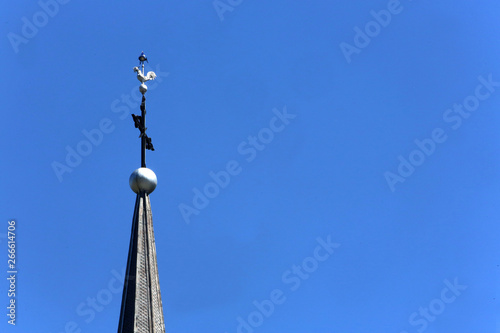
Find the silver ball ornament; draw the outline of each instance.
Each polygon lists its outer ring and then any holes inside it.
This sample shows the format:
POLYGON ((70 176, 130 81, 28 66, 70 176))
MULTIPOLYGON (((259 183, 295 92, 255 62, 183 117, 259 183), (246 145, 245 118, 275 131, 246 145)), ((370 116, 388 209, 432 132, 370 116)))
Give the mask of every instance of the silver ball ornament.
POLYGON ((135 170, 131 175, 129 179, 129 184, 131 188, 135 193, 139 193, 144 192, 148 194, 153 192, 157 185, 157 178, 155 173, 151 169, 147 168, 142 168, 142 167, 135 170))

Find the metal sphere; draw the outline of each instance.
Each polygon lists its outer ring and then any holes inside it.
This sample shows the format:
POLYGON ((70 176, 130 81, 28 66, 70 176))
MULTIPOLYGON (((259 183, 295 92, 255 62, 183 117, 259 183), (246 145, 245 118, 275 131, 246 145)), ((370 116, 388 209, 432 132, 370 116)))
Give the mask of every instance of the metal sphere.
POLYGON ((132 190, 136 193, 144 192, 148 194, 153 192, 157 185, 157 178, 155 173, 151 169, 147 168, 142 168, 142 167, 135 170, 131 175, 129 179, 129 184, 132 190))
POLYGON ((145 94, 146 93, 148 88, 147 87, 144 83, 142 83, 139 88, 140 92, 143 94, 145 94))

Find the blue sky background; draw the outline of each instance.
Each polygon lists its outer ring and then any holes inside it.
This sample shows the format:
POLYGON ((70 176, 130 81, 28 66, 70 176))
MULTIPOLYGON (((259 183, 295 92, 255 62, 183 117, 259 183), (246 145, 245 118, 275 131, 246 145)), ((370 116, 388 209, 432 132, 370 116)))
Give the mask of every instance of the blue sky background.
POLYGON ((218 14, 212 1, 144 1, 98 2, 67 1, 45 17, 41 5, 34 1, 5 2, 0 14, 3 75, 1 86, 4 115, 0 142, 4 158, 0 172, 2 184, 0 238, 2 276, 7 277, 6 221, 17 219, 17 326, 7 324, 7 279, 0 284, 0 332, 113 332, 117 329, 123 281, 118 281, 126 264, 135 194, 129 188, 128 177, 140 164, 138 132, 128 114, 140 112, 134 98, 139 84, 132 70, 142 49, 148 56, 150 69, 160 75, 147 92, 148 130, 157 151, 148 152, 147 164, 158 175, 158 188, 151 194, 165 320, 167 332, 244 333, 469 332, 500 332, 500 276, 499 171, 500 86, 484 87, 478 77, 500 83, 498 1, 401 1, 398 6, 392 1, 232 1, 231 10, 218 14), (222 171, 234 159, 242 171, 187 223, 178 209, 180 204, 193 205, 194 188, 202 190, 211 180, 209 173, 222 171), (446 137, 404 181, 389 185, 385 172, 398 173, 400 158, 419 157, 415 140, 429 139, 436 128, 446 137), (66 164, 67 147, 75 149, 87 140, 82 131, 98 129, 103 120, 112 128, 82 161, 58 178, 52 163, 66 164), (276 110, 296 116, 249 162, 237 147, 270 126, 276 110), (370 43, 347 58, 341 50, 341 42, 355 46, 355 28, 376 27, 371 11, 387 10, 388 6, 398 11, 380 31, 372 31, 370 43), (281 303, 255 327, 239 328, 239 316, 246 322, 259 319, 254 301, 263 302, 276 288, 282 292, 281 303), (446 121, 447 110, 465 100, 474 101, 476 90, 488 95, 467 119, 446 121), (323 261, 311 259, 318 245, 318 237, 341 245, 323 261), (29 23, 38 20, 39 30, 23 37, 24 16, 29 23), (306 279, 292 272, 293 265, 311 265, 306 279), (430 306, 435 315, 428 319, 418 312, 430 306), (453 294, 446 283, 467 286, 453 294), (100 302, 94 310, 86 302, 94 297, 100 302), (15 33, 24 43, 11 43, 15 33))

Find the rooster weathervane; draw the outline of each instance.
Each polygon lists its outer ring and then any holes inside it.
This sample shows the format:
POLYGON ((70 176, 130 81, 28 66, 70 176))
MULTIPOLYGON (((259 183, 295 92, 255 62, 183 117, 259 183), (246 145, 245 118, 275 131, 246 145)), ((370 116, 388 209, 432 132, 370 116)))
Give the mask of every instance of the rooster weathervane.
POLYGON ((139 90, 142 95, 142 101, 140 106, 141 112, 141 116, 131 114, 136 128, 140 129, 141 147, 141 167, 146 167, 145 156, 145 151, 146 149, 154 151, 154 149, 151 138, 147 136, 146 132, 145 121, 146 110, 145 105, 145 94, 147 91, 147 87, 145 82, 156 79, 156 74, 152 71, 147 72, 147 74, 144 74, 144 62, 148 62, 147 58, 142 51, 141 54, 138 59, 139 59, 141 68, 137 67, 137 66, 133 68, 133 71, 137 73, 137 78, 141 83, 139 90))

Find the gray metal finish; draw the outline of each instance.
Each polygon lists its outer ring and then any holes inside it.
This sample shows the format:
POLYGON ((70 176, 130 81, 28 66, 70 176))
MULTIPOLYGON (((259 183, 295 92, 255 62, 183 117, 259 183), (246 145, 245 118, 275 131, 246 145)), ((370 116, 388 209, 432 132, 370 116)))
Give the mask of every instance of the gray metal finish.
POLYGON ((155 173, 150 169, 142 167, 135 170, 131 175, 129 179, 129 184, 132 190, 136 193, 145 192, 149 194, 153 192, 157 185, 157 178, 155 173))

